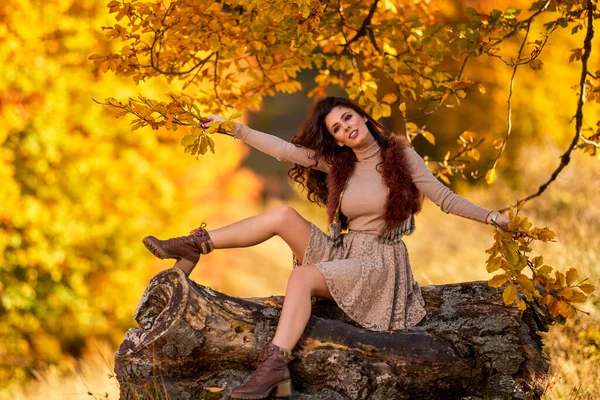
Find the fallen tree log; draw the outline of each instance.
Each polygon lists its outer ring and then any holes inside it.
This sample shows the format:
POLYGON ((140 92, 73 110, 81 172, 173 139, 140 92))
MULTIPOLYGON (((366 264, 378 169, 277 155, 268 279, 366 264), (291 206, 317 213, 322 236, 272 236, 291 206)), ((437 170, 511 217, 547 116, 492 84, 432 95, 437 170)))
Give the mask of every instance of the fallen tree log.
MULTIPOLYGON (((415 327, 391 333, 364 330, 351 320, 332 302, 323 300, 313 303, 313 314, 303 335, 293 353, 296 358, 290 365, 295 399, 309 400, 330 399, 495 399, 540 399, 546 385, 549 359, 543 352, 539 331, 547 331, 552 321, 529 309, 525 311, 503 305, 501 289, 490 288, 485 281, 422 287, 428 315, 415 327)), ((158 274, 151 279, 134 315, 139 327, 129 329, 115 356, 115 368, 122 398, 216 399, 227 398, 232 388, 243 383, 256 366, 260 346, 273 337, 284 297, 244 299, 227 296, 189 280, 180 269, 172 268, 158 274)))

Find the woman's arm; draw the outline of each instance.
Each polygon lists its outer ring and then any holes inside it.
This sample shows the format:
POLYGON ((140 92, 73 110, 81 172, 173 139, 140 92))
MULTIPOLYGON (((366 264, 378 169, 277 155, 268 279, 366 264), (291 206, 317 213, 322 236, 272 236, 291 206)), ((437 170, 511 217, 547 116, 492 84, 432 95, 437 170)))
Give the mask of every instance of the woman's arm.
POLYGON ((319 170, 328 173, 331 167, 323 158, 319 159, 315 166, 315 151, 301 146, 297 146, 278 137, 252 129, 238 122, 232 136, 241 140, 260 151, 270 155, 280 161, 293 163, 319 170))
POLYGON ((484 223, 490 223, 490 219, 494 216, 495 212, 491 210, 481 207, 458 195, 453 192, 434 177, 425 163, 418 153, 411 148, 408 147, 403 149, 407 158, 412 179, 418 189, 426 196, 439 206, 442 211, 484 223))

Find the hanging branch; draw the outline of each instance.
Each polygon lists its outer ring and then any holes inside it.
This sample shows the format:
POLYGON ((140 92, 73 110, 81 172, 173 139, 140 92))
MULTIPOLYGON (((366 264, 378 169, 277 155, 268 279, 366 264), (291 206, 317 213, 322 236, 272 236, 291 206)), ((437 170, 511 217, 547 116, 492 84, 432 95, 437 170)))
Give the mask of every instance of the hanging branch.
POLYGON ((507 143, 512 131, 512 107, 511 103, 513 92, 516 72, 520 64, 518 62, 521 58, 522 52, 527 41, 528 36, 530 31, 531 24, 528 24, 526 28, 525 36, 518 51, 517 60, 514 64, 509 87, 509 93, 507 101, 507 131, 501 148, 490 169, 488 170, 494 170, 506 147, 507 143))
MULTIPOLYGON (((517 206, 521 203, 541 195, 547 188, 557 177, 564 168, 569 164, 571 152, 574 150, 581 137, 581 130, 583 122, 583 106, 585 102, 585 83, 588 72, 588 60, 590 56, 592 48, 592 40, 594 35, 593 22, 593 15, 594 5, 592 1, 588 1, 586 6, 587 12, 587 29, 584 41, 584 52, 582 58, 582 64, 581 75, 579 85, 579 93, 575 118, 576 122, 575 127, 575 134, 569 147, 561 157, 561 163, 552 174, 549 180, 539 187, 537 192, 517 201, 517 206)), ((503 212, 509 210, 509 206, 498 211, 503 212)))

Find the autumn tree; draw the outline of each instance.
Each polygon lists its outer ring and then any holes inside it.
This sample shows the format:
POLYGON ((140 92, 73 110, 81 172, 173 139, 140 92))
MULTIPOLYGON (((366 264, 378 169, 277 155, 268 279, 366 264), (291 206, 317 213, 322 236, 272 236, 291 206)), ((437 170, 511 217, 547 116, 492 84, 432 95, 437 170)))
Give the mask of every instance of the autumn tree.
MULTIPOLYGON (((120 52, 95 54, 90 57, 102 71, 112 71, 138 82, 164 75, 170 82, 177 82, 169 100, 161 103, 144 97, 124 103, 110 98, 107 103, 135 116, 133 128, 149 125, 154 129, 163 125, 175 130, 178 125, 198 127, 198 118, 207 113, 258 108, 262 98, 278 92, 291 93, 301 89, 298 73, 310 69, 319 70, 309 97, 323 97, 329 87, 340 86, 377 119, 390 116, 398 109, 404 123, 404 134, 410 139, 420 135, 434 144, 437 133, 424 130, 418 121, 443 106, 452 107, 474 90, 485 91, 485 87, 464 73, 469 62, 480 57, 503 63, 512 69, 510 104, 515 74, 520 67, 538 70, 544 66, 542 53, 556 30, 568 29, 574 34, 581 30, 586 33, 581 47, 572 50, 568 61, 580 61, 581 77, 576 88, 580 92, 573 140, 551 180, 568 162, 570 152, 576 147, 595 155, 600 144, 598 131, 582 134, 583 105, 587 99, 597 100, 598 82, 588 63, 594 31, 593 22, 598 16, 595 1, 534 1, 525 9, 511 8, 481 12, 469 7, 455 20, 444 19, 434 3, 426 1, 410 2, 383 1, 323 2, 308 0, 274 3, 267 1, 232 1, 200 3, 194 1, 146 2, 113 0, 106 5, 119 23, 103 27, 107 36, 124 44, 120 52), (550 21, 543 23, 543 39, 531 39, 529 33, 541 17, 551 16, 550 21), (504 44, 517 40, 520 44, 517 54, 503 54, 504 44), (211 90, 199 89, 208 86, 211 90)), ((450 150, 438 164, 435 172, 443 180, 464 168, 466 158, 479 160, 478 148, 484 140, 466 132, 459 140, 459 148, 450 150)), ((485 176, 488 183, 493 183, 497 174, 496 167, 512 133, 509 124, 505 137, 493 140, 497 155, 487 163, 485 171, 472 177, 485 176)), ((199 145, 210 140, 200 131, 194 131, 198 141, 197 150, 207 151, 208 147, 199 145)))
MULTIPOLYGON (((465 73, 467 66, 483 57, 489 62, 501 63, 512 70, 509 85, 506 132, 503 137, 493 138, 494 156, 481 161, 480 147, 486 138, 467 129, 458 139, 458 148, 449 148, 443 158, 424 157, 439 178, 449 184, 449 176, 460 174, 466 177, 465 166, 471 161, 478 161, 482 171, 471 171, 469 177, 493 183, 512 132, 511 106, 515 77, 520 68, 540 70, 553 60, 544 60, 544 51, 558 31, 584 32, 582 43, 565 57, 580 69, 580 79, 572 84, 577 92, 572 140, 546 182, 513 205, 522 208, 525 202, 539 196, 567 165, 572 151, 578 149, 593 155, 599 154, 600 134, 598 127, 584 130, 583 107, 590 100, 600 101, 600 81, 590 62, 595 21, 598 17, 597 2, 592 0, 534 1, 521 8, 481 10, 469 6, 454 18, 445 18, 436 2, 362 1, 333 1, 301 0, 290 2, 235 0, 203 3, 187 0, 148 2, 114 0, 106 4, 118 22, 102 28, 108 37, 124 44, 120 52, 95 54, 89 57, 103 71, 111 71, 139 82, 163 76, 174 84, 168 99, 157 100, 143 97, 122 101, 113 97, 104 101, 121 115, 133 114, 132 129, 148 126, 176 130, 179 125, 192 128, 181 141, 186 151, 194 155, 215 151, 211 136, 215 129, 204 131, 199 122, 209 113, 228 113, 258 108, 262 98, 279 92, 292 93, 302 88, 297 76, 304 70, 316 70, 315 85, 308 93, 313 99, 325 96, 329 87, 339 86, 377 119, 397 115, 403 126, 402 132, 410 141, 420 136, 432 143, 444 132, 431 132, 419 121, 444 107, 455 107, 473 91, 486 92, 485 86, 465 73), (507 52, 511 43, 518 43, 516 52, 507 52), (541 30, 535 39, 530 34, 533 29, 541 30)), ((533 289, 534 284, 546 285, 549 292, 567 294, 560 310, 553 308, 552 315, 572 316, 570 300, 581 301, 586 296, 575 287, 576 272, 549 277, 549 270, 523 254, 532 240, 548 240, 549 233, 512 214, 516 221, 510 226, 526 231, 527 237, 516 241, 499 233, 491 252, 489 272, 504 268, 505 274, 490 281, 496 287, 510 280, 504 301, 509 304, 516 299, 516 284, 524 288, 528 301, 546 295, 533 289), (533 274, 532 281, 520 272, 528 266, 533 274)), ((584 286, 588 293, 594 286, 584 286)))

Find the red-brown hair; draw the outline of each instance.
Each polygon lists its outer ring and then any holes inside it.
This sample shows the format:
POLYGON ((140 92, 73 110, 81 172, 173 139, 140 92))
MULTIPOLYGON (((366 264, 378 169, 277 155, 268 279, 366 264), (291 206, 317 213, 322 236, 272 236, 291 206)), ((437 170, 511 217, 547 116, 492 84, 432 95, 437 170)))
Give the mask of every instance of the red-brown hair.
MULTIPOLYGON (((328 130, 325 123, 325 118, 334 108, 339 106, 352 109, 360 115, 367 118, 366 125, 374 138, 382 149, 382 155, 388 146, 389 137, 391 134, 385 127, 375 120, 355 102, 346 98, 332 96, 321 99, 314 106, 309 116, 303 124, 298 134, 292 138, 291 143, 315 150, 315 167, 319 158, 324 158, 326 162, 333 164, 342 153, 348 153, 345 157, 355 157, 352 149, 346 146, 341 147, 337 145, 333 137, 328 130)), ((289 170, 288 175, 305 189, 309 200, 323 206, 327 203, 328 196, 327 179, 327 173, 296 164, 289 170)))

